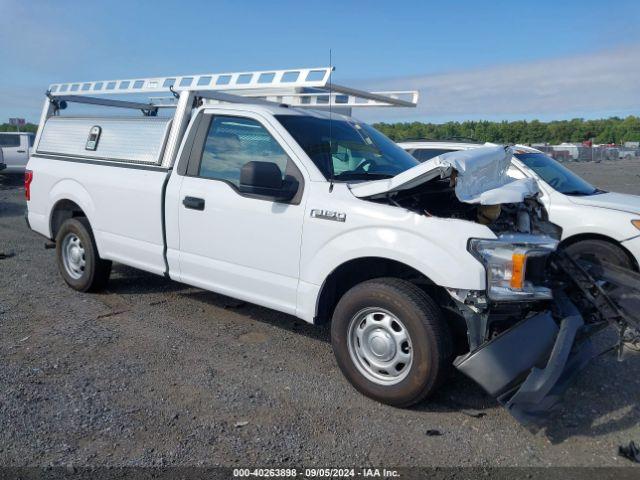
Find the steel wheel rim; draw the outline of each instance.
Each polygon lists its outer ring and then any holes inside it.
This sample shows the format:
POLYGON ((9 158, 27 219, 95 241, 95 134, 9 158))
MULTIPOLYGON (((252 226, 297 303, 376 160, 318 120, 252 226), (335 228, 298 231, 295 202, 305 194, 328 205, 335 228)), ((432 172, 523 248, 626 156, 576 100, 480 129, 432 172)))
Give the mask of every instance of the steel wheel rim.
POLYGON ((413 362, 413 350, 410 335, 404 324, 394 315, 385 309, 374 307, 361 310, 350 321, 348 331, 348 349, 352 361, 361 374, 371 381, 379 385, 395 385, 407 377, 413 362))
POLYGON ((62 262, 66 272, 72 278, 77 280, 81 278, 85 271, 86 262, 85 255, 85 250, 79 237, 74 233, 69 233, 63 239, 61 248, 62 256, 62 262))

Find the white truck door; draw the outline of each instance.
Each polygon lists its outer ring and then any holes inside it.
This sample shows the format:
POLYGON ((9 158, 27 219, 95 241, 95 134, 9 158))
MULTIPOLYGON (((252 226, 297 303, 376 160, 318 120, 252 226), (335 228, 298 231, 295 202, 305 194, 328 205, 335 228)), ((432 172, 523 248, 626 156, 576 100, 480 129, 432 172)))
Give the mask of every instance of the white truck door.
POLYGON ((188 171, 181 184, 179 197, 180 267, 182 281, 197 286, 289 313, 295 314, 303 217, 304 213, 303 194, 304 177, 291 158, 294 154, 282 140, 276 130, 256 114, 231 115, 227 114, 206 114, 201 125, 202 133, 191 150, 188 171), (295 196, 286 201, 248 191, 240 182, 242 168, 249 162, 259 162, 273 173, 277 166, 284 183, 293 178, 292 185, 298 184, 295 196))

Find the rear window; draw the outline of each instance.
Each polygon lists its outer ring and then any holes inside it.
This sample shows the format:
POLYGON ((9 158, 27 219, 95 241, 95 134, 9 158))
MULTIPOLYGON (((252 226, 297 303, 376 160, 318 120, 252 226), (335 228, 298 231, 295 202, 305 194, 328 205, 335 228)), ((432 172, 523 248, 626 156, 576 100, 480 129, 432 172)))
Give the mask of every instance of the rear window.
POLYGON ((430 159, 445 153, 456 151, 451 149, 433 149, 417 148, 419 149, 408 150, 415 158, 421 162, 423 162, 430 159))
POLYGON ((19 135, 14 135, 0 134, 0 147, 16 147, 20 146, 20 139, 19 135))

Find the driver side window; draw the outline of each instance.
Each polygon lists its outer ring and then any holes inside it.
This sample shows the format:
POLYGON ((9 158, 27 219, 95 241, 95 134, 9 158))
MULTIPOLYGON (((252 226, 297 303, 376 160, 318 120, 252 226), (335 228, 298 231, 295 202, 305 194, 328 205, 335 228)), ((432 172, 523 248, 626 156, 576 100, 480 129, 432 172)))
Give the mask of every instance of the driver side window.
POLYGON ((223 116, 214 116, 211 121, 205 141, 197 176, 226 181, 239 188, 242 167, 246 164, 253 161, 267 162, 275 164, 280 171, 284 180, 286 173, 289 157, 278 143, 260 123, 255 120, 241 117, 223 116))

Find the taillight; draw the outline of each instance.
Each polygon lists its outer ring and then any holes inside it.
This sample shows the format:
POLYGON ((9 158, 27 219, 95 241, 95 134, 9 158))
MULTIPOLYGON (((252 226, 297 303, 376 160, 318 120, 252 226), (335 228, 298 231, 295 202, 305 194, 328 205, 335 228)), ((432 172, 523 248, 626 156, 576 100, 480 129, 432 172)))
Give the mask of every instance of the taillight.
POLYGON ((28 202, 30 199, 30 189, 31 183, 33 179, 33 171, 29 170, 25 170, 24 182, 25 192, 25 197, 28 202))

